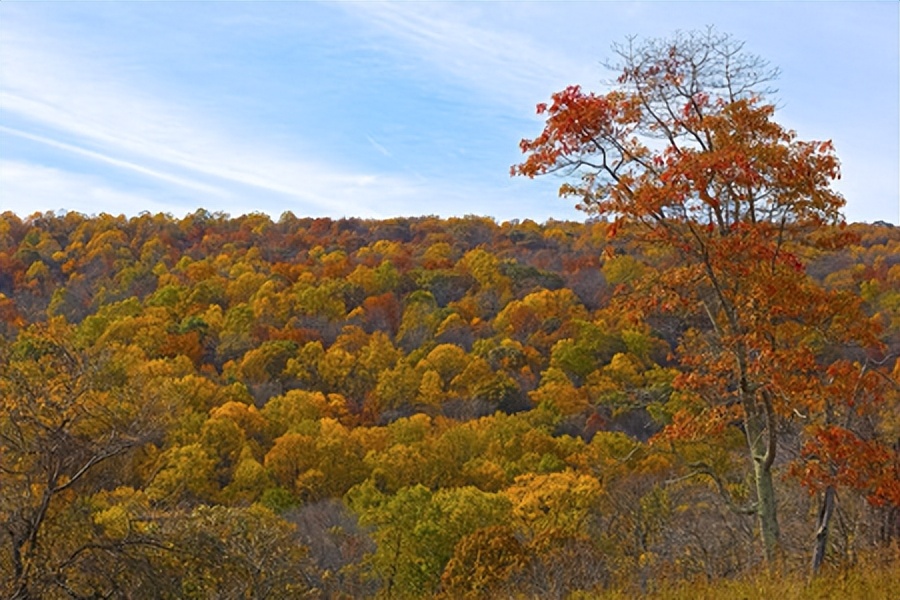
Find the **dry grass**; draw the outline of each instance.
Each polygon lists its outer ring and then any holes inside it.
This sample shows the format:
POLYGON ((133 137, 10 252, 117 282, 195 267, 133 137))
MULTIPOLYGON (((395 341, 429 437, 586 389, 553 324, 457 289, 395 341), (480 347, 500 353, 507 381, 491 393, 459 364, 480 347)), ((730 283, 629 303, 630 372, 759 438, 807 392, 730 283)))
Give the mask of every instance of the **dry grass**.
POLYGON ((891 551, 887 554, 869 556, 850 568, 830 568, 812 581, 803 573, 776 574, 760 573, 731 580, 680 582, 646 594, 641 594, 634 591, 608 591, 598 594, 576 594, 569 600, 626 600, 634 598, 645 598, 649 600, 881 600, 900 600, 900 552, 891 551))

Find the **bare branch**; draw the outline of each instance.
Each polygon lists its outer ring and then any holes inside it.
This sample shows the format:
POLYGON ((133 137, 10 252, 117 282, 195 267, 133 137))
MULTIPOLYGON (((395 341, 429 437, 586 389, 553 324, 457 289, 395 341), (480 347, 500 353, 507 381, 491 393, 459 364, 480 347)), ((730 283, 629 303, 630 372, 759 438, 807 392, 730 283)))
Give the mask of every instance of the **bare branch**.
POLYGON ((727 489, 724 483, 715 471, 708 464, 701 462, 695 462, 688 465, 693 471, 683 476, 676 478, 667 480, 666 484, 673 484, 701 476, 709 477, 715 484, 720 495, 729 509, 736 514, 749 515, 757 514, 757 504, 753 503, 743 506, 736 504, 727 489))

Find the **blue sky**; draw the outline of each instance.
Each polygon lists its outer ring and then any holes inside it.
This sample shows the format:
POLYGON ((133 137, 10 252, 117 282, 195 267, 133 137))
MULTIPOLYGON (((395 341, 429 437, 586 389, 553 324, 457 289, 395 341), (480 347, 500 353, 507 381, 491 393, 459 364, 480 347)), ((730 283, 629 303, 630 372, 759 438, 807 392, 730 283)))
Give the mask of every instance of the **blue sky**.
POLYGON ((844 168, 837 189, 846 196, 849 221, 900 220, 900 62, 900 3, 886 0, 869 2, 356 2, 0 2, 0 208, 25 216, 41 210, 73 210, 89 214, 167 212, 181 216, 200 207, 236 215, 260 210, 276 217, 289 210, 300 216, 371 217, 478 214, 505 219, 584 219, 568 199, 557 198, 558 178, 510 179, 509 166, 520 160, 518 141, 541 131, 533 106, 571 83, 599 91, 609 75, 599 64, 625 36, 658 37, 711 25, 746 42, 746 48, 781 68, 777 119, 806 139, 833 139, 844 168))

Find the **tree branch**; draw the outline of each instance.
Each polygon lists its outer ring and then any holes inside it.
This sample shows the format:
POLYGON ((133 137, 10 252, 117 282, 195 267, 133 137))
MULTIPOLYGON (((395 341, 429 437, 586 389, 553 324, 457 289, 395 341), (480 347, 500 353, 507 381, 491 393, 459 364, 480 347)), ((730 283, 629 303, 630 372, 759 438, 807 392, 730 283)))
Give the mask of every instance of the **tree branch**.
POLYGON ((693 471, 683 476, 673 479, 667 480, 665 484, 672 484, 691 479, 700 476, 706 476, 712 479, 715 484, 720 495, 723 499, 729 509, 736 514, 749 515, 753 515, 757 513, 757 503, 752 503, 742 506, 736 504, 718 474, 708 465, 702 462, 695 462, 688 465, 693 471))

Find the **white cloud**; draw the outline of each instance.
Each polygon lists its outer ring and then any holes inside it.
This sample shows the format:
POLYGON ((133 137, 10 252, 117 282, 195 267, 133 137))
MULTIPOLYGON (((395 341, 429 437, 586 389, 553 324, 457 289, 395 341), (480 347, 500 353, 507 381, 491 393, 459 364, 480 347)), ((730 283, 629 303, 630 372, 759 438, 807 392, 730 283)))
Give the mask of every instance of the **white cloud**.
POLYGON ((262 141, 235 137, 215 122, 215 115, 191 111, 190 98, 153 97, 112 62, 70 49, 65 52, 39 36, 3 37, 0 52, 4 57, 0 78, 0 108, 42 135, 22 131, 24 126, 3 131, 176 185, 231 198, 233 204, 239 196, 255 193, 283 195, 286 208, 309 210, 318 214, 349 214, 377 217, 389 203, 413 199, 420 187, 400 178, 345 170, 324 161, 266 145, 262 141))
POLYGON ((107 213, 117 215, 123 213, 134 214, 144 211, 155 212, 177 212, 178 207, 155 200, 148 194, 129 192, 111 188, 105 180, 98 177, 72 173, 53 168, 16 161, 2 160, 0 164, 0 180, 3 190, 3 208, 23 216, 39 212, 63 210, 91 214, 107 213))
MULTIPOLYGON (((169 173, 149 168, 139 164, 119 159, 74 145, 0 125, 0 132, 6 133, 97 161, 139 173, 157 179, 191 189, 211 194, 222 195, 226 192, 220 188, 214 187, 195 181, 173 175, 169 173)), ((0 104, 9 103, 9 95, 0 93, 0 104)))

